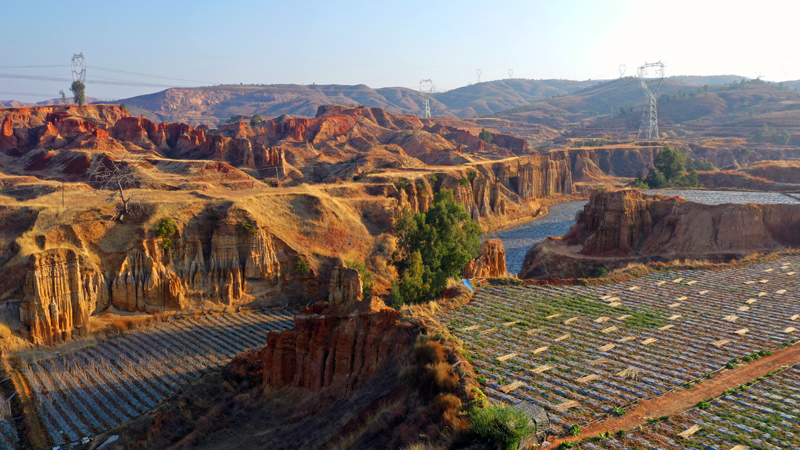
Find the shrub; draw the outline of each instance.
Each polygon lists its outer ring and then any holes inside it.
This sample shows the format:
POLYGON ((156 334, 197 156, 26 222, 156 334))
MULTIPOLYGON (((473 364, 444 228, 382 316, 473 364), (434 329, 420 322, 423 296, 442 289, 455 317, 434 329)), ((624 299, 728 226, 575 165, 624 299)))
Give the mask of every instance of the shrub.
POLYGON ((480 139, 487 143, 491 143, 492 141, 492 133, 487 130, 483 128, 479 135, 480 139))
POLYGON ((357 262, 358 261, 346 262, 348 267, 355 269, 358 271, 362 281, 362 298, 366 300, 367 299, 371 299, 373 291, 374 285, 374 275, 366 269, 365 263, 357 262))
POLYGON ((581 433, 581 427, 577 424, 573 424, 573 425, 569 427, 568 432, 570 435, 575 436, 579 436, 581 433))
POLYGON ((622 407, 618 406, 615 406, 612 410, 613 413, 618 416, 622 416, 625 415, 626 411, 622 407))
POLYGON ((501 450, 516 450, 522 438, 536 431, 536 428, 525 411, 511 407, 495 406, 490 406, 475 411, 470 418, 474 431, 479 435, 494 441, 501 450))
POLYGON ((255 234, 258 232, 258 228, 255 224, 251 223, 245 219, 239 224, 239 228, 245 233, 250 234, 255 234))
POLYGON ((299 274, 306 275, 310 272, 310 267, 305 257, 300 257, 297 261, 295 265, 295 267, 299 274))
POLYGON ((704 400, 697 403, 697 407, 704 410, 709 408, 710 407, 710 403, 704 400))
POLYGON ((460 179, 459 184, 464 187, 469 187, 470 185, 469 179, 465 176, 460 179))
POLYGON ((626 430, 622 429, 621 428, 616 434, 617 437, 621 439, 625 437, 626 433, 626 430))
POLYGON ((601 277, 607 274, 608 272, 608 270, 604 267, 598 267, 596 271, 596 275, 597 277, 601 277))
POLYGON ((176 223, 172 219, 168 218, 162 218, 158 223, 155 234, 157 238, 162 238, 161 247, 166 250, 172 247, 173 243, 171 238, 177 235, 178 230, 176 223))

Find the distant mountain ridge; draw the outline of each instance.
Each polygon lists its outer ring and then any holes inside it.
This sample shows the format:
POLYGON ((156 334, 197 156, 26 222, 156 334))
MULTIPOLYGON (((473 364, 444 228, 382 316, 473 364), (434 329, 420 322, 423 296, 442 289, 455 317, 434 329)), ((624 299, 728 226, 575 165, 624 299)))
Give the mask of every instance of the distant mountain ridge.
POLYGON ((360 105, 383 108, 392 113, 399 113, 423 115, 426 95, 430 100, 430 107, 432 115, 455 118, 465 118, 483 116, 557 95, 567 95, 594 85, 597 81, 507 79, 476 84, 441 93, 425 94, 416 90, 401 87, 373 88, 363 85, 231 85, 191 88, 175 88, 151 94, 119 100, 113 103, 126 105, 133 114, 142 114, 154 120, 174 122, 184 122, 196 125, 205 124, 215 126, 233 116, 258 114, 265 117, 274 117, 284 114, 313 117, 319 106, 327 104, 360 105))

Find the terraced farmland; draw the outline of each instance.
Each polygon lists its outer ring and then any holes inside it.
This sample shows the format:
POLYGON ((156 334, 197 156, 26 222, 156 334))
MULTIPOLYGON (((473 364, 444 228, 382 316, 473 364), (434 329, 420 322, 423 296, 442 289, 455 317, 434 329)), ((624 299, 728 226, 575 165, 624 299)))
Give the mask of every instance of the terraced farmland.
POLYGON ((738 204, 745 203, 774 204, 795 204, 800 203, 794 196, 771 192, 748 192, 726 191, 700 190, 678 190, 662 189, 660 190, 651 190, 643 191, 649 194, 661 193, 668 196, 680 196, 690 201, 711 205, 716 205, 728 203, 734 203, 738 204))
POLYGON ((696 408, 668 419, 625 434, 624 437, 613 435, 605 439, 581 444, 578 448, 589 449, 683 449, 687 448, 708 449, 734 449, 738 450, 753 449, 800 449, 800 367, 795 366, 771 377, 767 377, 750 386, 744 385, 713 401, 704 409, 696 408))
POLYGON ((0 448, 5 449, 11 449, 16 447, 17 438, 14 423, 13 416, 9 402, 4 398, 0 398, 0 448))
POLYGON ((461 339, 484 384, 484 390, 493 402, 513 403, 521 400, 530 401, 548 409, 556 432, 571 424, 586 424, 604 416, 614 408, 666 393, 721 369, 734 358, 741 358, 762 350, 775 348, 800 336, 800 257, 785 257, 779 260, 744 268, 715 271, 672 271, 648 275, 632 281, 602 286, 491 287, 479 291, 469 305, 448 312, 442 317, 455 335, 461 339))
POLYGON ((111 428, 124 421, 147 412, 188 382, 210 368, 224 365, 235 355, 246 349, 265 344, 268 331, 288 329, 293 325, 292 312, 284 311, 275 313, 251 312, 211 315, 173 321, 142 331, 103 341, 93 346, 70 353, 24 365, 22 372, 33 393, 46 430, 56 445, 78 441, 81 437, 90 436, 111 428))

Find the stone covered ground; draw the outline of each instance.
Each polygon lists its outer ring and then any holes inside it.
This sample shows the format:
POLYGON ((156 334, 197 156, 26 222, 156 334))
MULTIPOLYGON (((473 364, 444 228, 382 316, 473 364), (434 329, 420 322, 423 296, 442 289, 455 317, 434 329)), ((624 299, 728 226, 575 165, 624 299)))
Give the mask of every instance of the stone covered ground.
MULTIPOLYGON (((778 348, 800 337, 800 257, 785 257, 775 261, 744 268, 715 271, 682 270, 652 274, 630 281, 602 286, 489 287, 478 292, 469 305, 448 312, 441 317, 461 340, 491 401, 499 403, 533 402, 549 410, 555 433, 575 424, 584 426, 602 418, 618 407, 623 408, 643 399, 656 397, 710 377, 730 364, 760 352, 778 348)), ((792 390, 745 400, 740 392, 734 404, 768 405, 771 416, 788 408, 787 417, 774 416, 771 426, 777 428, 768 440, 755 426, 747 429, 746 438, 779 444, 781 433, 796 433, 800 412, 795 406, 798 394, 792 390)), ((741 424, 727 417, 734 413, 722 411, 719 429, 742 430, 741 424)), ((707 433, 708 440, 738 441, 707 433)), ((715 418, 697 419, 701 427, 715 418)), ((638 448, 661 448, 660 440, 658 444, 638 448)), ((732 448, 711 446, 699 448, 732 448)), ((632 448, 625 444, 617 448, 632 448)))
POLYGON ((292 328, 294 311, 283 310, 274 312, 250 312, 218 314, 175 320, 144 330, 101 341, 96 344, 76 351, 42 360, 23 363, 22 373, 32 390, 46 431, 56 445, 75 442, 82 438, 97 434, 149 411, 184 385, 210 368, 224 365, 235 355, 247 349, 263 345, 269 331, 292 328))

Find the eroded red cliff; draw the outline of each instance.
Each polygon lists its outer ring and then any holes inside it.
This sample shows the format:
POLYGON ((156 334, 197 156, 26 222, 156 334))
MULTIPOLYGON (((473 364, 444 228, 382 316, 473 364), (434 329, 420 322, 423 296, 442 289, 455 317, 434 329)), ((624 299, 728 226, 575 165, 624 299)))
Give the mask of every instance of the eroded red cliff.
POLYGON ((410 327, 399 322, 399 312, 387 308, 376 312, 364 312, 344 316, 328 315, 313 308, 295 317, 295 328, 278 333, 270 332, 267 343, 261 354, 264 367, 264 384, 278 387, 291 386, 305 388, 315 392, 325 388, 344 393, 360 387, 385 363, 401 350, 405 351, 413 341, 414 335, 410 327))
POLYGON ((754 252, 776 251, 788 248, 800 248, 800 204, 738 204, 706 205, 687 201, 682 198, 645 195, 635 190, 594 192, 577 222, 563 238, 549 238, 528 252, 520 276, 526 278, 558 276, 563 278, 593 276, 600 267, 609 270, 629 263, 686 259, 721 261, 741 257, 754 252))

